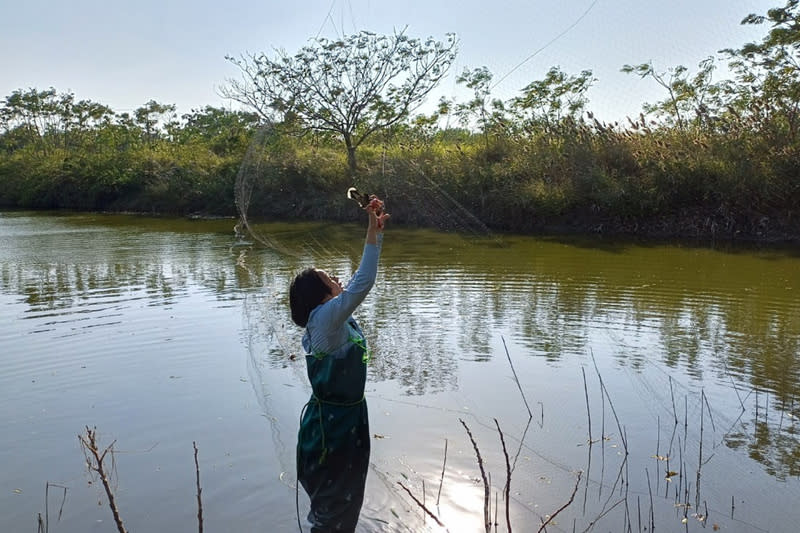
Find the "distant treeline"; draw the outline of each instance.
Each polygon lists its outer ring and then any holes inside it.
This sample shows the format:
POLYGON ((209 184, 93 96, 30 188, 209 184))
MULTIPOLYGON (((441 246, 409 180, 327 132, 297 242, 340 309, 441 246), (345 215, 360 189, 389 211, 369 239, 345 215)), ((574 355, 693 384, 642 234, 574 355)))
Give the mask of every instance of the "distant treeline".
POLYGON ((475 93, 469 102, 442 101, 436 114, 411 116, 379 132, 358 147, 358 173, 352 177, 340 137, 315 130, 298 137, 296 123, 274 122, 267 127, 255 113, 208 107, 178 117, 173 106, 151 101, 129 115, 51 88, 19 90, 4 98, 0 112, 0 205, 6 207, 236 216, 235 189, 239 171, 253 189, 248 211, 250 218, 351 220, 358 214, 343 196, 350 185, 386 197, 395 223, 455 227, 482 224, 491 229, 523 232, 576 231, 671 236, 800 240, 800 26, 797 1, 790 0, 784 8, 771 10, 765 17, 750 16, 742 22, 770 26, 764 40, 721 52, 733 77, 715 83, 711 78, 719 59, 705 59, 693 70, 681 66, 660 70, 651 64, 625 66, 622 70, 662 85, 666 99, 643 107, 643 113, 622 123, 605 124, 592 116, 586 95, 594 80, 590 71, 571 76, 555 68, 507 102, 490 98, 491 74, 485 67, 465 72, 458 79, 475 93))

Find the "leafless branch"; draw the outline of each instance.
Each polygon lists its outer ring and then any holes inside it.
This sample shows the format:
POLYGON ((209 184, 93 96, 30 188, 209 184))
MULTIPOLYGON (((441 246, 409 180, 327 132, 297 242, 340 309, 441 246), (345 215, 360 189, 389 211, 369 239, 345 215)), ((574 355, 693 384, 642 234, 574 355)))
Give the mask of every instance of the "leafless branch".
POLYGON ((425 506, 423 502, 419 501, 411 492, 401 481, 396 482, 404 489, 419 507, 423 509, 427 515, 431 517, 440 527, 447 529, 441 521, 425 506))
POLYGON ((195 441, 193 441, 194 454, 194 458, 196 474, 197 501, 198 507, 198 514, 197 512, 199 533, 203 533, 203 512, 201 496, 202 490, 200 484, 200 476, 198 458, 198 448, 195 441))
POLYGON ((490 494, 490 489, 482 458, 479 449, 470 429, 463 420, 459 418, 459 420, 465 428, 467 432, 475 450, 484 486, 484 522, 487 533, 489 533, 491 525, 490 512, 489 514, 490 494))
POLYGON ((88 469, 98 475, 104 488, 119 533, 127 533, 121 518, 119 512, 111 486, 109 477, 106 472, 104 461, 106 456, 110 451, 112 458, 112 464, 114 452, 113 447, 116 441, 114 441, 101 452, 97 445, 96 432, 96 428, 91 429, 86 425, 86 433, 78 436, 85 456, 88 469))
POLYGON ((582 474, 582 471, 578 471, 578 474, 574 488, 570 497, 568 501, 552 514, 549 517, 546 521, 542 523, 537 533, 542 532, 545 528, 556 516, 570 505, 573 501, 578 489, 582 474))

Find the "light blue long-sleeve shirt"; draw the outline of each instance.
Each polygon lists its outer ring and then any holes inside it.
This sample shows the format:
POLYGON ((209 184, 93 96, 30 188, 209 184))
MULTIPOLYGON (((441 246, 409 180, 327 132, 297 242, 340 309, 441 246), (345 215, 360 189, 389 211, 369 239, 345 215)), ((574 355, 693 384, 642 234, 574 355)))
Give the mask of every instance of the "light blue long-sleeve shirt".
POLYGON ((351 329, 347 322, 353 312, 363 301, 373 286, 377 275, 377 269, 383 237, 381 232, 377 237, 377 244, 365 244, 360 264, 357 270, 341 294, 316 307, 311 311, 302 342, 303 346, 307 353, 331 353, 344 345, 351 336, 351 329))

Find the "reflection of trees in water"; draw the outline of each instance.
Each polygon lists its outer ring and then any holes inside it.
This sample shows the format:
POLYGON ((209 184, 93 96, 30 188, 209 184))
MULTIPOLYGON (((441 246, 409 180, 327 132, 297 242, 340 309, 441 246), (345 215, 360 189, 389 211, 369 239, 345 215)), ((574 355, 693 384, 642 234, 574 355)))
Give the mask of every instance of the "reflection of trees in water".
POLYGON ((393 380, 401 384, 407 394, 417 395, 457 388, 457 361, 465 356, 464 341, 459 335, 461 331, 452 327, 457 311, 458 302, 454 291, 442 289, 445 281, 441 273, 411 267, 407 265, 398 265, 385 268, 385 273, 380 276, 373 291, 356 313, 367 338, 375 353, 369 368, 369 381, 393 380))
POLYGON ((797 392, 800 385, 800 318, 789 310, 786 315, 775 310, 762 309, 751 302, 746 308, 730 315, 737 333, 720 353, 723 359, 722 363, 714 361, 717 366, 724 366, 737 381, 747 383, 745 392, 751 400, 745 405, 748 409, 742 421, 725 442, 734 449, 746 449, 750 457, 763 464, 768 472, 780 479, 800 475, 800 429, 797 424, 800 413, 800 397, 797 392))
POLYGON ((2 272, 2 285, 7 292, 23 294, 32 311, 59 310, 72 308, 94 300, 105 299, 109 304, 134 297, 151 299, 160 303, 168 303, 187 289, 187 270, 161 264, 117 264, 83 265, 61 264, 34 264, 14 269, 4 268, 2 272))
POLYGON ((763 465, 766 471, 780 479, 800 475, 800 434, 796 423, 800 410, 800 357, 800 324, 796 310, 782 308, 773 302, 743 299, 727 301, 724 306, 718 302, 690 301, 668 313, 663 310, 661 341, 664 362, 673 369, 684 365, 688 374, 699 379, 703 371, 713 373, 719 380, 737 388, 742 410, 741 415, 724 439, 728 447, 746 451, 749 456, 763 465))
POLYGON ((780 402, 770 404, 769 396, 759 401, 756 395, 754 408, 745 415, 725 437, 725 444, 733 449, 745 451, 749 457, 764 465, 766 471, 780 480, 785 480, 790 477, 800 476, 800 428, 797 423, 800 416, 800 406, 793 402, 787 405, 780 402))
MULTIPOLYGON (((516 333, 516 340, 529 348, 534 354, 542 356, 551 361, 557 360, 564 356, 584 353, 588 351, 588 328, 585 318, 591 304, 591 295, 585 291, 561 285, 555 280, 537 280, 533 281, 528 289, 515 296, 516 304, 521 311, 518 316, 509 316, 498 321, 498 325, 509 324, 516 333)), ((500 288, 498 292, 499 298, 505 298, 507 294, 514 294, 517 290, 500 288)))
POLYGON ((77 263, 57 263, 3 264, 0 270, 0 290, 10 294, 21 294, 31 311, 60 310, 83 306, 99 300, 111 304, 134 299, 147 299, 151 305, 166 305, 185 294, 193 287, 201 287, 221 299, 237 298, 235 290, 243 281, 228 258, 221 262, 219 256, 193 256, 187 257, 182 250, 179 258, 169 254, 121 258, 95 257, 93 262, 87 262, 78 255, 74 259, 77 263))
MULTIPOLYGON (((590 351, 596 338, 608 339, 610 351, 621 364, 638 370, 647 365, 678 370, 700 383, 715 380, 727 389, 733 381, 743 395, 756 390, 769 391, 772 398, 771 407, 775 420, 750 424, 741 421, 759 411, 753 402, 745 403, 745 412, 726 439, 730 446, 747 449, 750 457, 761 462, 769 473, 778 476, 797 475, 800 441, 795 424, 800 405, 800 304, 785 295, 783 286, 799 285, 796 271, 779 280, 765 276, 761 269, 738 270, 722 276, 716 263, 708 265, 712 272, 698 275, 706 265, 671 267, 664 277, 648 262, 635 265, 637 276, 631 276, 631 269, 598 268, 598 261, 587 257, 584 267, 575 266, 579 263, 554 260, 547 264, 531 259, 524 269, 518 255, 499 256, 497 260, 486 264, 471 264, 462 257, 456 267, 446 265, 453 283, 439 285, 434 297, 451 307, 453 302, 465 302, 453 316, 443 309, 439 319, 446 325, 449 319, 488 332, 495 328, 511 331, 516 343, 525 346, 532 354, 553 360, 590 351), (457 281, 478 279, 481 283, 463 283, 457 281)), ((761 404, 759 416, 763 418, 765 406, 761 404)), ((436 266, 425 264, 426 270, 436 266)))
MULTIPOLYGON (((601 339, 619 364, 638 370, 650 364, 683 372, 693 379, 735 383, 743 395, 756 390, 770 393, 770 417, 754 416, 753 401, 727 441, 730 447, 745 449, 776 475, 797 475, 800 446, 795 421, 800 405, 800 304, 786 295, 800 287, 796 264, 761 262, 749 256, 725 256, 728 266, 715 252, 637 249, 630 253, 612 253, 530 240, 504 248, 470 246, 452 249, 452 236, 427 235, 427 240, 399 233, 386 242, 377 287, 356 313, 376 354, 370 367, 370 381, 395 380, 414 396, 456 388, 459 360, 480 361, 503 355, 496 350, 497 331, 506 332, 533 355, 553 361, 570 356, 584 356, 601 339)), ((118 305, 127 300, 142 300, 148 305, 168 305, 198 287, 219 300, 240 300, 244 290, 264 293, 262 318, 272 326, 259 332, 277 341, 268 343, 263 363, 277 367, 289 366, 289 354, 299 355, 300 330, 290 323, 286 302, 287 283, 295 272, 313 262, 313 257, 287 257, 268 250, 232 245, 232 238, 211 234, 174 235, 155 233, 97 244, 88 241, 70 257, 63 249, 50 259, 46 249, 33 261, 0 264, 0 292, 20 296, 32 312, 58 311, 98 304, 118 305)), ((356 265, 361 248, 350 245, 338 258, 328 249, 325 267, 347 277, 356 265)))

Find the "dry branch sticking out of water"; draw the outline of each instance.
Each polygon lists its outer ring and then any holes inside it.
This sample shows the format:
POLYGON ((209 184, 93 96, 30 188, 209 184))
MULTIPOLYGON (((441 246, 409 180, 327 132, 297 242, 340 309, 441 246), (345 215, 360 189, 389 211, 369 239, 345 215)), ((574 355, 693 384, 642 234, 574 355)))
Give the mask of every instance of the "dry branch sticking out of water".
POLYGON ((116 441, 114 441, 101 452, 97 443, 96 428, 91 429, 86 425, 85 433, 78 436, 83 451, 86 459, 86 463, 89 471, 97 474, 101 481, 107 497, 119 533, 127 533, 119 512, 104 463, 105 458, 110 452, 113 464, 114 445, 116 441))

